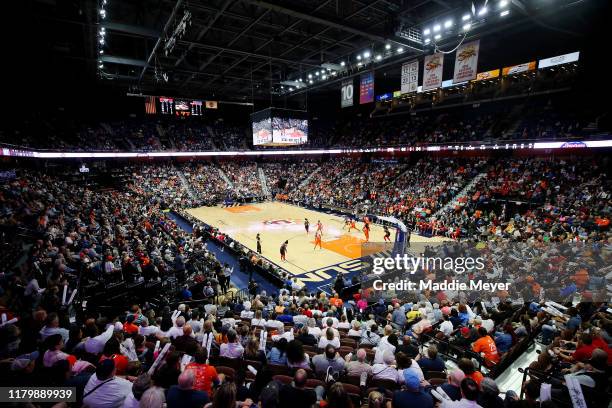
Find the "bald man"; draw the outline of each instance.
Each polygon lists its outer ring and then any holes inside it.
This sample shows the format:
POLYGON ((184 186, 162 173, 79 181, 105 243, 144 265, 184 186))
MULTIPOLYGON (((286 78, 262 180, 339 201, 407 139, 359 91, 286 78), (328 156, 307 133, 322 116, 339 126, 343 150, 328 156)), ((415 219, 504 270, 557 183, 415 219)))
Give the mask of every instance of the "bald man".
POLYGON ((209 396, 206 392, 194 390, 193 388, 195 380, 194 372, 191 370, 186 370, 178 376, 178 385, 175 385, 169 388, 167 396, 167 408, 197 408, 202 407, 207 404, 210 400, 209 396))
POLYGON ((282 387, 279 393, 279 407, 291 406, 293 408, 309 408, 317 402, 318 398, 314 390, 309 390, 305 389, 307 378, 307 372, 303 369, 298 369, 295 374, 293 382, 282 387))
POLYGON ((357 351, 356 356, 356 360, 349 361, 346 366, 348 376, 361 376, 361 374, 365 372, 369 375, 371 375, 372 366, 365 362, 367 354, 365 350, 362 348, 357 351))
POLYGON ((187 324, 182 327, 183 335, 179 336, 174 339, 173 343, 176 348, 176 351, 182 351, 188 354, 193 356, 198 346, 198 342, 193 335, 191 326, 187 324))
POLYGON ((454 401, 459 401, 461 398, 461 383, 465 377, 464 373, 461 369, 457 369, 451 370, 447 378, 447 382, 441 385, 441 387, 448 396, 454 401))

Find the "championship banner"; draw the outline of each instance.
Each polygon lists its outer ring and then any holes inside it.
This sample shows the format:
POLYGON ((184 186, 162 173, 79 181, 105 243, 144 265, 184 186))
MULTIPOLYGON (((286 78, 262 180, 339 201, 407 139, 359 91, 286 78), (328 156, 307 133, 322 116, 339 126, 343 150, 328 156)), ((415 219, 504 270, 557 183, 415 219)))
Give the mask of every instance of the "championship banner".
POLYGON ((444 58, 444 54, 441 53, 437 53, 432 55, 426 56, 424 60, 424 69, 422 90, 426 91, 440 87, 442 83, 443 67, 444 58))
POLYGON ((354 89, 353 80, 351 79, 342 82, 341 89, 341 107, 343 108, 353 106, 354 93, 354 89))
POLYGON ((371 72, 360 75, 360 104, 370 103, 374 101, 374 74, 371 72))
POLYGON ((453 83, 458 83, 468 81, 477 77, 477 67, 479 52, 479 39, 462 45, 457 49, 454 70, 453 83))
POLYGON ((536 69, 536 61, 532 61, 530 62, 521 64, 513 66, 508 67, 504 67, 502 70, 502 75, 505 76, 524 72, 531 71, 536 69))
POLYGON ((412 60, 414 61, 403 63, 401 71, 401 94, 416 92, 418 87, 418 67, 419 65, 418 60, 412 60))
POLYGON ((494 69, 496 70, 492 70, 483 72, 477 74, 475 81, 479 81, 484 80, 496 78, 500 76, 500 69, 494 69))

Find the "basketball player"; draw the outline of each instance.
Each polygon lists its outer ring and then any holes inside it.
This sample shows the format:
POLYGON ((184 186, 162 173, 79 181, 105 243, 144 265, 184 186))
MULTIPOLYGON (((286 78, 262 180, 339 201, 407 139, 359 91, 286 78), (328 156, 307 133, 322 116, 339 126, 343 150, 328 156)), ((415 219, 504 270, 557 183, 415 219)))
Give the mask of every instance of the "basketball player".
POLYGON ((307 218, 305 218, 304 225, 307 235, 309 234, 309 222, 307 218))
POLYGON ((286 262, 286 257, 288 242, 288 240, 281 245, 280 250, 281 260, 286 262))
POLYGON ((322 249, 321 234, 318 230, 315 234, 315 242, 314 249, 312 250, 316 250, 316 248, 318 245, 320 249, 322 249))
POLYGON ((364 222, 363 233, 364 233, 366 242, 369 242, 369 237, 370 225, 369 227, 370 222, 368 218, 369 217, 364 217, 363 222, 364 222))
POLYGON ((388 226, 385 225, 383 228, 384 228, 385 235, 384 236, 384 241, 388 241, 389 242, 391 241, 390 238, 391 233, 388 227, 388 226))
POLYGON ((342 230, 345 230, 343 229, 348 228, 350 232, 350 217, 346 216, 344 220, 344 227, 343 225, 342 230))
POLYGON ((258 232, 256 236, 257 246, 257 251, 260 255, 262 253, 261 244, 261 240, 260 235, 258 232))
POLYGON ((349 233, 352 229, 356 229, 354 230, 358 231, 360 230, 356 227, 356 223, 355 219, 350 219, 350 225, 348 231, 349 233))
POLYGON ((317 222, 317 228, 316 232, 320 232, 322 236, 323 230, 322 232, 323 226, 323 225, 319 219, 317 222))

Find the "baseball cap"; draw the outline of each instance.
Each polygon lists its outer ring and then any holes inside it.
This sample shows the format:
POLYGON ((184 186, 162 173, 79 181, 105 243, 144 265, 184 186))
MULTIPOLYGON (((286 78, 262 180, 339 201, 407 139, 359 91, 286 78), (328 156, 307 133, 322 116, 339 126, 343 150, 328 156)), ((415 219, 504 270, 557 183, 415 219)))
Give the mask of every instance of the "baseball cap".
POLYGON ((403 373, 406 387, 411 390, 418 390, 420 387, 420 380, 418 376, 415 371, 409 368, 405 369, 403 373))
POLYGON ((470 333, 470 329, 466 327, 462 327, 460 330, 461 334, 465 336, 466 335, 470 333))

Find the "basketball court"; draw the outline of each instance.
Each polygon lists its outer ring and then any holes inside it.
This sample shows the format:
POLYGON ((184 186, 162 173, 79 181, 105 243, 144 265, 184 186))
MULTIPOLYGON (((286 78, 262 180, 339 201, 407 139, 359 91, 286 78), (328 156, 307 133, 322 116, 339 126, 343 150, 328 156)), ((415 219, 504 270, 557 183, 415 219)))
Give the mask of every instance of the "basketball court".
MULTIPOLYGON (((297 277, 310 288, 320 287, 334 281, 338 273, 350 274, 360 269, 360 262, 354 260, 361 257, 361 245, 366 242, 362 230, 364 222, 356 222, 358 231, 353 230, 349 233, 344 225, 344 219, 338 216, 279 202, 268 202, 224 208, 220 207, 203 207, 188 209, 188 213, 207 224, 217 228, 250 249, 256 252, 256 236, 258 232, 261 238, 262 256, 297 277), (318 219, 323 223, 322 248, 314 249, 314 238, 318 219), (288 243, 286 261, 280 260, 280 248, 285 239, 288 243), (310 233, 306 234, 303 222, 307 218, 310 223, 310 233)), ((371 224, 370 235, 370 242, 383 242, 384 230, 380 225, 371 224)), ((410 242, 440 242, 442 238, 428 238, 413 234, 410 242)), ((390 228, 392 242, 395 235, 394 228, 390 228)))

